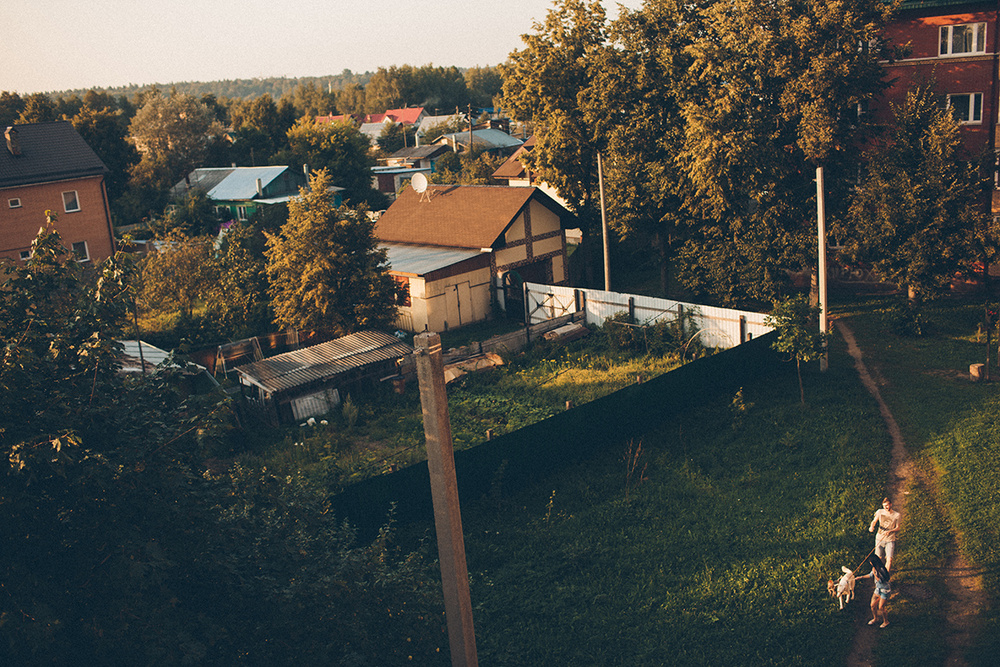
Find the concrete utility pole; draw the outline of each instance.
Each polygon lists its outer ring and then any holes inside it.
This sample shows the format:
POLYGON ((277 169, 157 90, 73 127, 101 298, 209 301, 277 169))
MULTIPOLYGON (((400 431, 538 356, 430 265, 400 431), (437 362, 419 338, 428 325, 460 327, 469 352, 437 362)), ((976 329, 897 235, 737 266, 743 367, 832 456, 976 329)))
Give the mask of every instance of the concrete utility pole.
POLYGON ((611 291, 610 268, 609 245, 609 233, 606 215, 603 174, 602 157, 599 151, 597 157, 599 184, 599 188, 601 212, 604 262, 604 277, 605 291, 611 291))
POLYGON ((442 352, 439 333, 421 333, 414 338, 415 354, 424 424, 433 506, 452 663, 453 667, 478 667, 471 601, 460 511, 452 440, 444 378, 442 352))
MULTIPOLYGON (((823 167, 817 167, 816 172, 817 194, 818 244, 818 281, 820 308, 820 330, 824 333, 828 333, 828 304, 826 240, 824 182, 823 167)), ((822 372, 828 370, 829 360, 828 345, 824 341, 824 353, 820 360, 820 368, 822 372)))

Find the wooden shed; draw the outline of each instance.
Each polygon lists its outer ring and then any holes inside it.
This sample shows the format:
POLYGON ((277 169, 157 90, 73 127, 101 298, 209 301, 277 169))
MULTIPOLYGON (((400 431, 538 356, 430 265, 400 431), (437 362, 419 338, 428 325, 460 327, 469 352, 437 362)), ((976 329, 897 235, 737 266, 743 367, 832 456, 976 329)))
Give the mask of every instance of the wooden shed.
POLYGON ((406 373, 411 364, 412 347, 392 335, 373 331, 363 331, 320 344, 289 352, 241 366, 236 369, 243 395, 254 410, 271 423, 289 423, 325 414, 337 406, 349 391, 372 385, 381 379, 406 373))

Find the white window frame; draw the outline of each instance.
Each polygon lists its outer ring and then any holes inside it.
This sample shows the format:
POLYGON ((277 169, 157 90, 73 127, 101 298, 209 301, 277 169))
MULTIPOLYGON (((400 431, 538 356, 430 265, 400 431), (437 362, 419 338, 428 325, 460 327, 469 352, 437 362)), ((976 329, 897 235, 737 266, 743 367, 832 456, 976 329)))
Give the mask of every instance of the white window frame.
POLYGON ((247 206, 237 206, 237 220, 244 221, 248 220, 247 211, 247 206))
POLYGON ((73 243, 71 247, 74 254, 79 262, 86 262, 90 261, 89 249, 86 240, 78 242, 73 243), (82 245, 83 254, 81 255, 77 247, 77 246, 82 245))
POLYGON ((81 210, 80 202, 77 190, 73 190, 71 191, 64 191, 62 195, 65 213, 77 212, 81 210), (76 207, 72 209, 69 206, 69 201, 66 196, 71 194, 76 207))
POLYGON ((8 200, 9 208, 13 209, 22 207, 21 198, 11 198, 8 200))
POLYGON ((26 250, 24 251, 20 251, 19 256, 21 260, 26 262, 31 259, 32 254, 30 250, 26 250))
POLYGON ((968 118, 957 118, 960 123, 964 125, 976 125, 982 123, 983 100, 983 93, 977 92, 973 93, 962 93, 948 94, 946 105, 948 109, 952 109, 952 99, 959 97, 968 97, 969 101, 967 107, 969 111, 968 118))
POLYGON ((941 26, 939 30, 939 57, 950 57, 982 54, 986 54, 987 26, 986 22, 941 26), (972 42, 968 51, 954 51, 956 28, 970 29, 972 42))

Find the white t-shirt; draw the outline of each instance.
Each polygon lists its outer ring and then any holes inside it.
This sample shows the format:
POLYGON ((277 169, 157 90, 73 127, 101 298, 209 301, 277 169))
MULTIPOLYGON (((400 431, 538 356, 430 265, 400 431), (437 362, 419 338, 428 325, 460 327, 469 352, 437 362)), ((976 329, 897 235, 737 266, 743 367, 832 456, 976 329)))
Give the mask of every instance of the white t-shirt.
POLYGON ((900 513, 896 511, 888 510, 881 508, 874 513, 874 520, 878 522, 878 532, 876 536, 876 545, 883 546, 889 542, 894 542, 899 529, 900 519, 900 513))

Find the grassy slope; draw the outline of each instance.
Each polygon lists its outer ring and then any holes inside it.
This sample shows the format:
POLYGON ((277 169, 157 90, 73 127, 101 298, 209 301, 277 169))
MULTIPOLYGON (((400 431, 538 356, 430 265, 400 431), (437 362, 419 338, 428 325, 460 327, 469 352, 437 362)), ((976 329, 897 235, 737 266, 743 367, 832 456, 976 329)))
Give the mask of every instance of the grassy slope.
POLYGON ((873 402, 860 386, 841 345, 837 345, 831 371, 820 380, 813 368, 807 374, 807 408, 800 408, 793 374, 744 390, 744 402, 753 403, 735 429, 729 397, 647 435, 642 442, 647 478, 625 497, 625 443, 610 443, 607 453, 499 506, 465 507, 464 514, 481 662, 500 665, 831 664, 844 660, 853 634, 850 612, 840 612, 825 590, 825 580, 838 574, 841 565, 855 566, 867 551, 866 526, 874 498, 881 494, 890 445, 873 402))
POLYGON ((946 595, 936 575, 950 541, 945 527, 954 525, 962 536, 961 547, 969 562, 986 569, 985 586, 992 608, 981 615, 983 626, 968 657, 971 664, 993 664, 1000 647, 1000 625, 996 611, 1000 586, 996 565, 1000 556, 1000 507, 996 504, 1000 483, 995 464, 1000 456, 1000 433, 994 420, 1000 405, 996 384, 974 384, 968 381, 968 364, 985 361, 984 342, 976 342, 977 327, 982 315, 982 305, 947 300, 926 309, 932 334, 916 340, 885 335, 885 301, 874 300, 859 307, 850 321, 869 364, 877 367, 887 381, 881 391, 899 423, 909 450, 921 467, 936 474, 941 491, 940 503, 935 503, 920 485, 912 488, 900 546, 901 581, 925 587, 934 597, 898 600, 893 612, 901 617, 900 631, 891 635, 879 646, 878 657, 881 664, 941 662, 927 657, 942 655, 942 596, 946 595))

